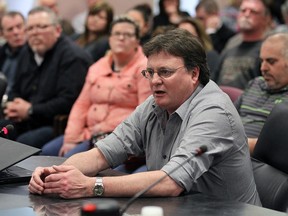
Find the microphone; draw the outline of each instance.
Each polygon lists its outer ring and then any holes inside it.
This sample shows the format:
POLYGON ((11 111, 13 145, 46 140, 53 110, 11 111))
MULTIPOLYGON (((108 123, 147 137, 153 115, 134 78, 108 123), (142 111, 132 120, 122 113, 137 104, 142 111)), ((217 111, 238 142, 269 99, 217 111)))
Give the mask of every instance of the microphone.
POLYGON ((191 157, 190 157, 185 160, 180 164, 173 169, 165 175, 157 180, 146 188, 145 188, 134 195, 123 208, 120 209, 120 216, 124 215, 123 214, 129 207, 133 202, 148 191, 159 183, 165 178, 176 171, 178 169, 185 164, 190 161, 193 157, 200 156, 208 150, 208 149, 206 145, 202 145, 193 152, 191 157))
POLYGON ((12 131, 14 130, 14 126, 10 124, 7 125, 1 129, 0 134, 1 135, 7 135, 12 131))

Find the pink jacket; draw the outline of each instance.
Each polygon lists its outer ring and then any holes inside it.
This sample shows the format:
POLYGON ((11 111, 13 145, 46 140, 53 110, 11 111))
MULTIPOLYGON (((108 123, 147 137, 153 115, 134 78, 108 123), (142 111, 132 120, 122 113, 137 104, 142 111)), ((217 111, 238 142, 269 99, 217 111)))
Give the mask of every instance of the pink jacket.
POLYGON ((76 143, 90 139, 93 134, 103 132, 109 132, 113 131, 115 127, 133 112, 137 105, 144 101, 151 93, 148 80, 147 80, 142 76, 141 71, 147 67, 147 59, 144 55, 140 46, 137 52, 132 60, 118 73, 113 72, 111 68, 112 62, 112 57, 110 53, 92 65, 89 69, 85 83, 79 96, 73 106, 69 116, 64 138, 64 143, 76 143))

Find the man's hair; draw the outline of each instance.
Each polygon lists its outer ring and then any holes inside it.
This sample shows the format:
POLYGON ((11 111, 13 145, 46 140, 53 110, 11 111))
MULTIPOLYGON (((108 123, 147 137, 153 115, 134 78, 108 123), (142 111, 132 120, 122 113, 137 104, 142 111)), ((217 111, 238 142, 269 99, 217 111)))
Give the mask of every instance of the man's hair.
POLYGON ((38 6, 34 8, 29 11, 28 16, 31 15, 36 14, 42 12, 44 12, 48 14, 51 20, 51 24, 59 25, 59 20, 57 16, 54 12, 54 11, 47 7, 42 6, 38 6))
POLYGON ((288 33, 284 32, 279 32, 281 33, 274 33, 268 34, 263 43, 264 45, 265 41, 266 41, 270 39, 271 38, 277 37, 277 40, 282 42, 283 46, 281 47, 281 51, 280 51, 284 58, 286 58, 288 61, 288 33))
MULTIPOLYGON (((271 12, 272 2, 271 0, 259 0, 259 3, 260 1, 263 5, 265 9, 264 14, 266 16, 271 16, 271 12)), ((241 1, 243 2, 244 0, 241 1)))
POLYGON ((198 4, 196 5, 195 9, 196 11, 201 8, 203 8, 207 14, 215 14, 219 13, 219 7, 218 3, 214 0, 200 0, 198 4))
POLYGON ((8 11, 10 12, 5 12, 1 18, 0 21, 0 31, 4 30, 3 29, 2 25, 2 21, 4 17, 9 17, 13 18, 17 16, 20 16, 22 18, 23 22, 25 22, 25 18, 24 18, 23 14, 17 11, 8 11))
POLYGON ((195 67, 199 67, 200 72, 199 76, 199 80, 201 84, 205 85, 209 82, 209 78, 210 74, 208 69, 206 57, 206 53, 198 37, 193 36, 191 33, 186 30, 177 28, 173 30, 167 31, 166 33, 157 35, 145 44, 143 48, 144 54, 148 57, 154 54, 159 54, 157 53, 163 52, 173 56, 182 58, 185 66, 188 71, 192 71, 195 67))
POLYGON ((116 19, 111 23, 109 33, 111 35, 112 30, 114 26, 115 25, 119 23, 128 23, 133 25, 135 29, 135 36, 138 40, 140 37, 140 31, 139 26, 134 20, 129 17, 125 15, 121 15, 121 16, 116 17, 116 19))

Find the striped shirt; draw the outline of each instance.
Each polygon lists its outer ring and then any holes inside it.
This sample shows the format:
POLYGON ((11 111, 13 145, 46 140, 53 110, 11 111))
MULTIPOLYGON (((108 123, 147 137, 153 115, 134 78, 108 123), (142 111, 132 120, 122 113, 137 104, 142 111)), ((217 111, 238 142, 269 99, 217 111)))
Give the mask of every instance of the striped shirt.
POLYGON ((263 77, 258 77, 250 81, 248 86, 244 92, 241 96, 235 103, 235 105, 241 117, 245 130, 247 137, 252 138, 256 138, 258 137, 263 126, 266 120, 272 109, 276 104, 281 103, 288 100, 288 86, 276 91, 273 91, 269 89, 263 77))

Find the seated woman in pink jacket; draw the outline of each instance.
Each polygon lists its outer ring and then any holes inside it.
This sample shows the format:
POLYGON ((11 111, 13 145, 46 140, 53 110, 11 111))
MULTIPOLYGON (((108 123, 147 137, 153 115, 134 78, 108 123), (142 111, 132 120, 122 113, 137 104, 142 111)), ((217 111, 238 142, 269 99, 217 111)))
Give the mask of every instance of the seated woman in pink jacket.
POLYGON ((64 135, 58 137, 43 146, 42 151, 42 155, 51 155, 68 157, 75 153, 88 150, 91 146, 91 138, 98 139, 112 132, 117 125, 132 113, 133 110, 151 94, 148 81, 141 75, 141 71, 146 68, 147 59, 142 52, 142 48, 139 44, 139 28, 130 18, 122 16, 113 21, 110 28, 109 43, 111 49, 107 55, 92 65, 89 69, 84 86, 70 113, 64 135))

